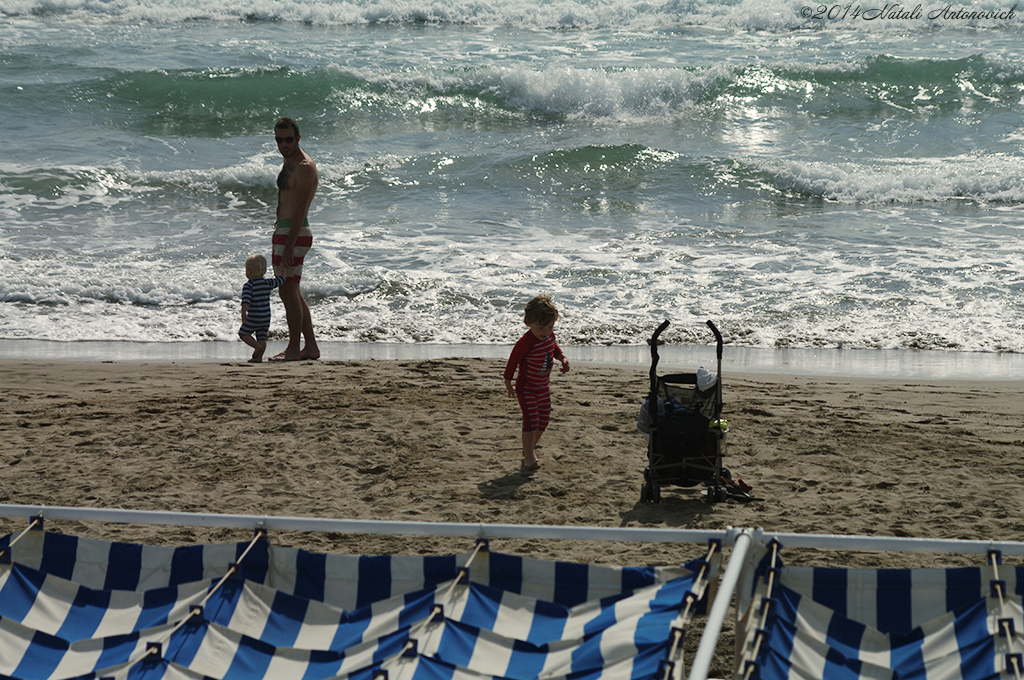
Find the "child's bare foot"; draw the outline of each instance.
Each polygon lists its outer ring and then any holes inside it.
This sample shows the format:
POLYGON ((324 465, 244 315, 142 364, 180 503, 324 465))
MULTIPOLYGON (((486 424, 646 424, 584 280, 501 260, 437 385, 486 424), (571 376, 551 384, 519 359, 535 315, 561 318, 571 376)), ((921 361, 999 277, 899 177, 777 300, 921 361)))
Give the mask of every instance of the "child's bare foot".
POLYGON ((250 363, 261 363, 267 346, 265 342, 260 342, 262 343, 258 343, 254 350, 252 357, 247 361, 250 363))
POLYGON ((538 470, 540 466, 540 461, 535 458, 532 462, 530 462, 524 459, 521 464, 521 472, 532 472, 538 470))

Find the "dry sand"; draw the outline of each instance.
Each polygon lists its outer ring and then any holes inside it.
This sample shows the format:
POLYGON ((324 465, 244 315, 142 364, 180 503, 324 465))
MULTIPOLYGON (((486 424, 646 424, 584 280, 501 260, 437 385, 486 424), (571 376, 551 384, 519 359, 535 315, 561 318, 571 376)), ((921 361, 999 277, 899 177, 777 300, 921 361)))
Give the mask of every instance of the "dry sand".
MULTIPOLYGON (((0 361, 4 390, 0 398, 0 503, 358 519, 523 524, 685 528, 763 527, 767 531, 1024 541, 1023 381, 969 382, 840 379, 783 375, 724 375, 724 416, 731 422, 725 461, 764 501, 707 505, 697 489, 665 487, 659 505, 639 502, 647 450, 634 424, 648 385, 647 368, 574 363, 572 373, 552 377, 553 418, 539 450, 543 468, 531 478, 520 473, 520 416, 516 402, 506 396, 501 378, 502 359, 458 359, 296 363, 288 364, 31 361, 0 361)), ((544 558, 626 565, 679 563, 701 555, 705 546, 537 540, 493 541, 492 549, 544 558)), ((470 539, 295 533, 270 537, 273 542, 320 551, 368 554, 470 552, 470 539)), ((51 521, 48 530, 107 539, 168 544, 247 539, 251 531, 51 521)), ((883 566, 941 566, 978 563, 979 557, 805 551, 782 556, 790 562, 883 566)), ((20 530, 26 522, 0 518, 0 534, 20 530)), ((660 373, 693 369, 661 365, 660 373)))

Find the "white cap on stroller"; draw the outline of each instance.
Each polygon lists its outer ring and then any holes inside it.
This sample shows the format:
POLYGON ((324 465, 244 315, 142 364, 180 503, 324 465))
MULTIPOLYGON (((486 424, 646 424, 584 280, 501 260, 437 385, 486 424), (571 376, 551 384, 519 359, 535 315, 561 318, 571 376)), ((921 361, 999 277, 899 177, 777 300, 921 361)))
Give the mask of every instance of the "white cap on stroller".
POLYGON ((705 391, 715 385, 717 381, 717 374, 709 371, 703 365, 696 370, 697 386, 701 391, 705 391))

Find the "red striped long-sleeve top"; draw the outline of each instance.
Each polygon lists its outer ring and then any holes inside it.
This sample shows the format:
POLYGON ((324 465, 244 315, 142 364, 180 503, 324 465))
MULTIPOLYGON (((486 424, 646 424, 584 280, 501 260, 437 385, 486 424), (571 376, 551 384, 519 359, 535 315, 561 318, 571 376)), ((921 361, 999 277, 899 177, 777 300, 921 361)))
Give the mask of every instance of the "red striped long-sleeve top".
POLYGON ((538 340, 532 331, 527 331, 516 343, 508 360, 504 373, 505 379, 510 380, 515 376, 516 380, 515 386, 517 391, 542 391, 549 388, 549 377, 555 360, 561 360, 564 356, 556 342, 554 333, 549 334, 544 340, 538 340), (518 375, 515 374, 518 366, 518 375))

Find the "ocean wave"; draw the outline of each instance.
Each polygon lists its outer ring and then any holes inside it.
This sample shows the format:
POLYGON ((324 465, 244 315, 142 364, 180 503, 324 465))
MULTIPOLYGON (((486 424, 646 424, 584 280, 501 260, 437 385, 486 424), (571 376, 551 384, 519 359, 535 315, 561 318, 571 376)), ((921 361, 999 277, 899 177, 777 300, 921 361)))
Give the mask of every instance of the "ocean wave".
POLYGON ((440 24, 519 27, 547 29, 640 29, 696 27, 750 31, 839 30, 847 31, 928 30, 944 27, 1021 30, 1020 16, 1008 12, 1009 6, 998 0, 979 0, 943 11, 947 3, 926 8, 917 15, 912 8, 884 3, 880 5, 804 3, 793 0, 666 0, 662 2, 643 2, 636 0, 563 0, 510 3, 493 0, 421 0, 415 3, 399 0, 187 0, 171 3, 154 3, 143 0, 113 0, 105 3, 91 0, 0 0, 0 13, 8 17, 70 18, 120 22, 180 23, 202 21, 261 23, 292 22, 321 26, 385 24, 440 24))
POLYGON ((890 115, 942 117, 956 116, 966 108, 974 115, 1003 111, 1010 112, 1016 110, 1024 83, 1024 69, 1016 62, 998 57, 978 55, 948 59, 912 59, 878 55, 846 63, 823 62, 815 64, 753 64, 734 68, 727 74, 720 73, 700 103, 718 106, 773 107, 818 118, 828 117, 855 120, 871 120, 890 115))
MULTIPOLYGON (((606 304, 628 296, 628 291, 603 288, 598 294, 577 299, 567 291, 554 293, 561 312, 557 331, 562 344, 582 346, 643 346, 658 323, 667 317, 674 324, 663 338, 667 344, 686 346, 705 345, 708 341, 703 319, 714 318, 729 346, 774 349, 899 349, 1015 353, 1024 353, 1018 325, 1004 310, 893 299, 889 311, 861 303, 842 309, 830 308, 827 294, 800 296, 807 309, 783 311, 766 301, 758 305, 733 299, 722 309, 721 300, 691 299, 684 305, 646 308, 606 304)), ((236 341, 239 322, 237 292, 232 288, 219 293, 197 290, 172 292, 138 285, 131 289, 89 287, 34 299, 0 294, 5 310, 0 322, 0 339, 32 339, 62 341, 236 341)), ((482 299, 453 282, 436 288, 395 286, 385 280, 359 295, 324 295, 311 273, 307 294, 318 335, 324 341, 462 344, 510 344, 522 333, 522 293, 482 299)), ((273 297, 272 341, 286 339, 283 306, 273 297)))
POLYGON ((5 189, 0 195, 0 215, 18 221, 35 214, 34 222, 46 222, 48 230, 77 230, 91 212, 105 217, 111 210, 126 209, 145 201, 145 196, 158 194, 169 204, 183 206, 194 203, 197 198, 214 198, 227 203, 223 207, 244 213, 248 209, 265 212, 266 205, 277 196, 273 180, 279 166, 267 151, 239 164, 218 168, 190 168, 178 170, 155 170, 108 166, 64 166, 18 167, 0 164, 0 185, 5 189), (76 213, 76 220, 52 220, 53 212, 68 209, 76 213))
MULTIPOLYGON (((585 146, 487 159, 460 159, 454 156, 377 159, 370 163, 325 157, 319 162, 322 175, 320 198, 329 203, 345 203, 358 193, 363 201, 387 201, 397 186, 429 195, 454 182, 464 184, 465 201, 498 182, 502 197, 529 196, 585 205, 599 197, 629 214, 630 195, 641 190, 649 199, 673 202, 728 186, 750 200, 775 201, 778 197, 811 198, 842 204, 903 204, 957 202, 1012 206, 1024 204, 1024 158, 1015 155, 973 153, 942 157, 833 161, 763 157, 693 157, 671 150, 635 144, 585 146)), ((121 205, 125 209, 156 193, 167 205, 195 206, 196 200, 212 201, 211 210, 227 209, 263 222, 277 195, 273 182, 280 160, 270 149, 261 149, 247 160, 222 167, 167 170, 67 166, 28 168, 0 165, 0 215, 16 221, 31 213, 48 224, 53 210, 72 209, 79 213, 77 222, 91 212, 104 214, 121 205)))
POLYGON ((500 126, 524 122, 521 117, 596 119, 643 120, 677 115, 691 108, 718 80, 731 76, 722 66, 698 70, 648 67, 624 69, 580 68, 555 64, 537 68, 524 65, 445 69, 429 68, 396 72, 318 66, 302 72, 283 67, 133 71, 114 73, 27 94, 49 101, 70 102, 72 110, 93 106, 125 120, 142 134, 230 136, 266 131, 268 107, 278 106, 305 111, 323 130, 352 124, 354 120, 383 123, 389 120, 430 121, 454 127, 466 124, 500 126))
POLYGON ((872 122, 881 117, 952 119, 967 110, 972 116, 1015 112, 1024 83, 1024 67, 1010 60, 979 55, 945 60, 908 60, 881 55, 849 63, 716 65, 699 68, 672 67, 604 68, 552 63, 538 67, 528 64, 464 67, 423 67, 399 70, 318 66, 301 71, 282 66, 100 72, 67 83, 30 85, 11 93, 12 104, 47 111, 58 106, 69 115, 100 117, 144 135, 227 138, 266 133, 268 107, 304 111, 318 134, 343 133, 354 126, 387 131, 397 125, 416 129, 428 124, 435 130, 500 130, 562 122, 610 122, 622 125, 695 119, 711 124, 760 108, 789 116, 872 122))
MULTIPOLYGON (((303 285, 322 339, 354 342, 509 343, 522 331, 522 305, 535 291, 551 292, 560 307, 559 334, 565 343, 581 345, 643 345, 656 322, 669 317, 675 325, 666 340, 674 344, 707 344, 702 319, 714 318, 732 346, 771 348, 870 348, 1024 352, 1019 326, 1022 295, 1020 231, 1010 213, 1002 226, 967 225, 939 210, 933 223, 921 215, 917 224, 903 224, 900 209, 857 210, 856 226, 845 225, 849 214, 839 213, 832 229, 750 225, 730 231, 701 225, 656 225, 614 233, 570 229, 557 233, 516 223, 478 227, 454 237, 429 230, 323 224, 316 226, 316 249, 303 274, 303 285)), ((28 246, 15 250, 18 266, 0 281, 0 338, 154 341, 234 339, 245 255, 266 250, 267 230, 239 231, 196 224, 192 230, 160 229, 115 241, 83 228, 86 246, 65 247, 44 229, 34 228, 28 246)), ((283 309, 274 297, 274 339, 284 334, 283 309)), ((643 154, 639 148, 610 149, 622 163, 643 154)), ((594 148, 577 152, 591 162, 609 150, 594 148)), ((5 234, 0 256, 7 256, 6 247, 15 235, 5 234)))
POLYGON ((753 160, 751 166, 769 175, 774 186, 781 192, 821 198, 829 201, 870 204, 931 202, 968 200, 977 202, 1018 204, 1024 202, 1024 158, 1005 155, 972 155, 941 158, 875 160, 869 163, 838 163, 790 160, 753 160))
POLYGON ((476 86, 483 92, 496 97, 506 106, 519 110, 576 118, 633 121, 674 117, 690 110, 717 81, 728 76, 727 69, 719 66, 703 69, 658 68, 592 69, 556 65, 538 69, 523 66, 486 69, 476 75, 476 86))

